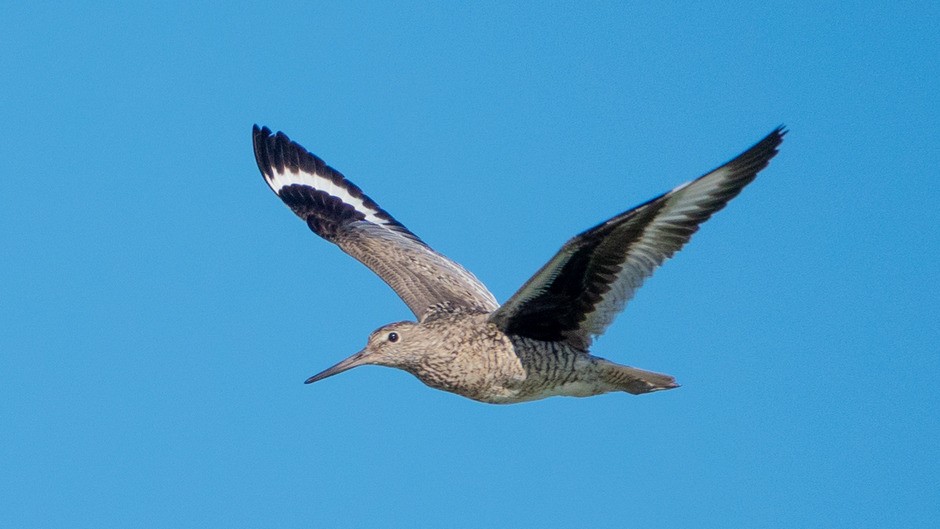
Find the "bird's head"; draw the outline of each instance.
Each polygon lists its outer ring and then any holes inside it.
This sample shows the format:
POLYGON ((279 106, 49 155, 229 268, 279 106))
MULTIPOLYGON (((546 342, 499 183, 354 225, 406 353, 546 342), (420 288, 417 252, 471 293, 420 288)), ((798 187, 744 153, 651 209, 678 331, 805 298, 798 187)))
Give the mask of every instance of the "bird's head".
POLYGON ((305 383, 309 384, 362 365, 380 365, 405 369, 419 358, 422 348, 416 343, 421 335, 419 324, 412 322, 404 321, 385 325, 376 330, 369 336, 367 344, 363 349, 329 368, 307 379, 305 383))

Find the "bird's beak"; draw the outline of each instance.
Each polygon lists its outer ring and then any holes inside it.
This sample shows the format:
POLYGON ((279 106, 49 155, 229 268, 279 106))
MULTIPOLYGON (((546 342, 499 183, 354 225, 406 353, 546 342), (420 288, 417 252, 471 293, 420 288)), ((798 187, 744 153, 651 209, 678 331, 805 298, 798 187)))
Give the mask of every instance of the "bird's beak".
POLYGON ((369 364, 365 349, 345 359, 333 366, 309 378, 305 382, 305 384, 313 383, 326 378, 340 373, 361 365, 369 364))

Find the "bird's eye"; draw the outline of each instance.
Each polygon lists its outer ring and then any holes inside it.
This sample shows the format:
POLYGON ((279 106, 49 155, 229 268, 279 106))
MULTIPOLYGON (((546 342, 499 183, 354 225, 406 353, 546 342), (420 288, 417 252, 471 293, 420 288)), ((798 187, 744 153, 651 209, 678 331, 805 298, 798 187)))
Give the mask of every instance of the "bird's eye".
POLYGON ((395 332, 390 332, 387 337, 389 342, 397 342, 399 338, 399 335, 395 332))

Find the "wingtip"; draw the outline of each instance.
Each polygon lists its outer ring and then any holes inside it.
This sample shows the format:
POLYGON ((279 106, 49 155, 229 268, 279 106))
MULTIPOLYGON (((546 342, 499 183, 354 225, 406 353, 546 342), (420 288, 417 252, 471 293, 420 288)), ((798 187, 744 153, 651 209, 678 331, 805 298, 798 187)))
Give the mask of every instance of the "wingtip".
POLYGON ((768 165, 769 161, 777 155, 785 135, 789 132, 785 125, 781 124, 765 137, 736 157, 723 165, 749 170, 752 174, 752 177, 768 165))
POLYGON ((271 132, 269 128, 265 126, 261 127, 254 123, 252 130, 252 139, 253 149, 255 156, 256 163, 261 173, 270 186, 270 170, 271 162, 269 154, 269 148, 268 141, 271 136, 271 132))
POLYGON ((259 126, 258 124, 254 124, 252 128, 252 134, 254 138, 263 137, 267 137, 272 136, 271 129, 266 126, 259 126))
POLYGON ((784 138, 789 132, 789 130, 785 124, 780 124, 766 137, 764 141, 769 139, 773 139, 774 145, 775 148, 779 146, 782 142, 784 138))

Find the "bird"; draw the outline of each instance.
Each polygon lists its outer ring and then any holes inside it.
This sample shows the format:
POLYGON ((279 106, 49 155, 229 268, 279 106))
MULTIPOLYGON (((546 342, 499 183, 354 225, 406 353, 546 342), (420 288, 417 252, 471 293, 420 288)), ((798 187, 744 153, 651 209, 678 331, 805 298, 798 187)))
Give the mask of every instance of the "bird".
POLYGON ((306 380, 308 385, 365 364, 403 369, 428 386, 485 403, 511 404, 558 396, 586 397, 617 391, 638 395, 679 387, 673 376, 619 364, 589 353, 593 340, 604 332, 654 270, 683 247, 702 224, 742 191, 777 153, 787 129, 781 125, 737 157, 698 178, 613 217, 573 237, 504 303, 499 304, 484 284, 461 265, 437 252, 337 171, 283 133, 253 125, 252 136, 256 163, 267 185, 317 235, 334 244, 377 274, 404 302, 417 319, 386 324, 371 332, 363 349, 306 380))

